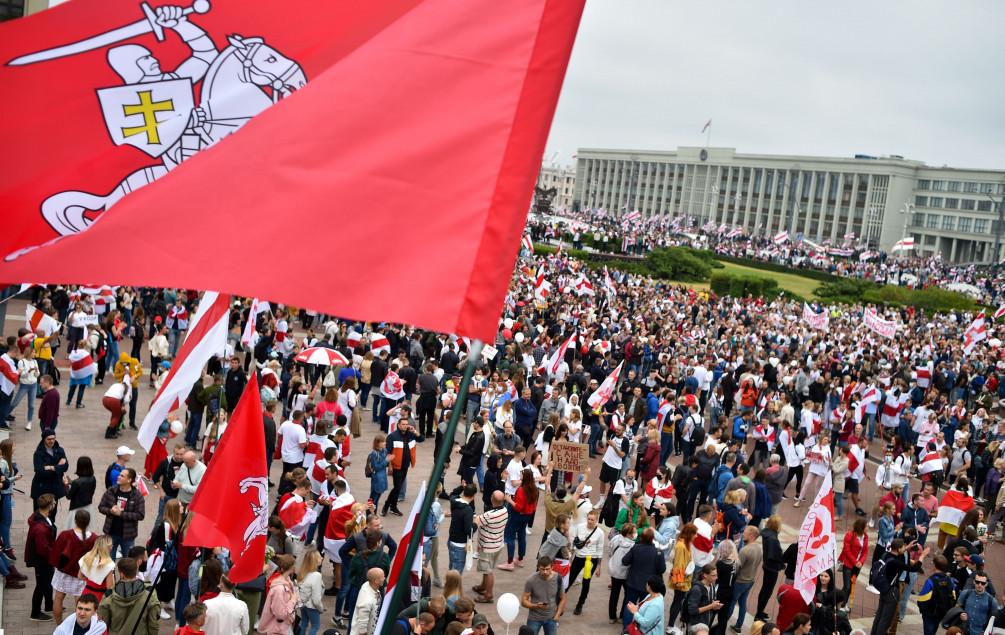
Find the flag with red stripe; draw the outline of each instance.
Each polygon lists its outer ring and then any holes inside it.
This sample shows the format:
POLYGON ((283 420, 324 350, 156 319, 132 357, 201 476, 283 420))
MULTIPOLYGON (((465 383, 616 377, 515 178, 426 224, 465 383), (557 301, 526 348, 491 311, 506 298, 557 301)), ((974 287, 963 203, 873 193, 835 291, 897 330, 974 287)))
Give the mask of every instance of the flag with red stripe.
POLYGON ((553 376, 558 370, 565 357, 566 352, 570 346, 573 346, 577 335, 573 334, 548 358, 545 359, 539 368, 547 373, 548 376, 553 376))
POLYGON ((26 324, 33 334, 41 329, 46 336, 50 335, 59 330, 61 323, 31 304, 26 304, 26 324))
POLYGON ((958 527, 962 521, 965 514, 973 508, 975 504, 973 498, 966 493, 954 489, 948 491, 939 503, 937 521, 958 527))
POLYGON ((140 427, 137 437, 140 444, 148 451, 156 437, 157 431, 169 412, 177 407, 190 392, 194 384, 202 378, 204 367, 211 357, 225 347, 228 331, 229 313, 228 296, 212 291, 206 291, 203 296, 196 314, 195 323, 188 333, 160 389, 154 399, 140 427))
MULTIPOLYGON (((416 526, 425 496, 427 482, 423 481, 416 495, 415 501, 407 518, 402 536, 398 543, 399 547, 395 554, 386 583, 386 589, 374 633, 381 633, 383 624, 387 618, 392 598, 398 584, 403 583, 411 585, 413 589, 419 583, 422 561, 422 550, 420 549, 416 552, 414 561, 410 564, 405 562, 407 547, 414 531, 421 531, 422 528, 416 526), (408 581, 401 580, 407 566, 408 581)), ((406 600, 411 602, 411 594, 406 594, 406 600)))
POLYGON ((823 571, 834 570, 837 553, 837 545, 834 530, 834 497, 832 487, 832 471, 827 470, 822 484, 800 527, 798 542, 794 585, 807 604, 813 599, 817 578, 823 571))
POLYGON ((598 409, 604 405, 612 396, 620 377, 620 373, 624 362, 622 361, 608 377, 606 377, 599 387, 588 397, 587 402, 591 408, 598 409))
POLYGON ((926 474, 943 470, 943 464, 941 456, 937 451, 930 451, 924 455, 918 465, 918 470, 919 474, 926 474))

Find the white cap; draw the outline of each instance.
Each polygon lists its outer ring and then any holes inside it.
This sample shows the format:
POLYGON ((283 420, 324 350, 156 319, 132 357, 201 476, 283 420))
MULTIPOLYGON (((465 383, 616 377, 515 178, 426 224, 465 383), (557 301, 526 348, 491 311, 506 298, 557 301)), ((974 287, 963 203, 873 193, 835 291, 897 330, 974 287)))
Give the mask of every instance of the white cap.
POLYGON ((129 448, 128 446, 123 445, 118 447, 116 451, 116 455, 119 456, 130 455, 130 456, 135 454, 135 451, 129 448))

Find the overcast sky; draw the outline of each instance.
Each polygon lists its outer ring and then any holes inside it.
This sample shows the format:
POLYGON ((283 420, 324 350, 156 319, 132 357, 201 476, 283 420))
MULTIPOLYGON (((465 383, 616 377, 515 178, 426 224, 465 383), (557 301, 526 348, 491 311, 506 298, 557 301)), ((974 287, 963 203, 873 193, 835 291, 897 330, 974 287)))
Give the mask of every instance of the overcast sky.
POLYGON ((671 150, 679 146, 706 144, 701 128, 711 118, 711 145, 737 148, 737 152, 837 156, 898 154, 935 165, 1005 169, 1005 1, 938 2, 927 0, 847 0, 840 2, 812 2, 793 0, 704 1, 638 0, 588 0, 544 158, 568 164, 579 147, 671 150))

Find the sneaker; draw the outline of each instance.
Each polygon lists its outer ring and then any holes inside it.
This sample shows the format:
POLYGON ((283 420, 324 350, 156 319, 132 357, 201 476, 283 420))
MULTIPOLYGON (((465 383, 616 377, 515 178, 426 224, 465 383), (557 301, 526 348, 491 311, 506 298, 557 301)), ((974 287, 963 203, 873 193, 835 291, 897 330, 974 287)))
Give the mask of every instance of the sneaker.
POLYGON ((800 507, 801 503, 801 501, 800 499, 796 499, 793 505, 794 508, 796 508, 800 507))
POLYGON ((867 591, 874 594, 879 595, 880 595, 880 591, 870 584, 866 588, 867 591))
POLYGON ((581 615, 582 611, 582 607, 578 605, 574 608, 574 615, 581 615))
POLYGON ((789 500, 789 499, 786 494, 785 496, 783 493, 782 498, 782 500, 789 500))
POLYGON ((30 615, 30 620, 38 622, 48 622, 53 620, 52 614, 41 612, 39 613, 30 615))
POLYGON ((29 423, 28 421, 24 427, 24 430, 29 431, 32 429, 32 422, 29 421, 29 423))
POLYGON ((867 515, 865 511, 864 510, 860 508, 856 508, 855 512, 857 516, 864 517, 867 515))
POLYGON ((739 626, 735 625, 730 625, 730 630, 736 634, 740 634, 741 630, 739 626))
POLYGON ((525 565, 524 559, 520 558, 518 558, 514 560, 514 562, 515 566, 523 568, 525 565))
POLYGON ((871 517, 868 522, 868 527, 871 529, 875 527, 875 522, 871 517))
POLYGON ((167 611, 162 608, 160 611, 159 616, 160 620, 166 620, 171 618, 171 616, 167 611))
POLYGON ((403 516, 402 512, 395 508, 393 508, 389 510, 391 514, 392 514, 399 517, 403 516))
POLYGON ((505 563, 498 565, 497 569, 508 571, 513 571, 515 567, 513 563, 505 563))
POLYGON ((665 630, 666 635, 682 635, 681 631, 676 627, 669 627, 665 630))
POLYGON ((532 529, 531 527, 527 527, 526 530, 526 534, 528 535, 532 535, 533 533, 532 529))

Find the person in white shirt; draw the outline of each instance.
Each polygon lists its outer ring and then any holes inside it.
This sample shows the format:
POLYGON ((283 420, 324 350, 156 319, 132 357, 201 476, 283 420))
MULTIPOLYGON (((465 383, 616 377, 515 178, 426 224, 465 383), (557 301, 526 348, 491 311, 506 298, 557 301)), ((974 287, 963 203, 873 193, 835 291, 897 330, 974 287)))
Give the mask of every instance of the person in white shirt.
POLYGON ((587 513, 585 524, 579 526, 574 530, 573 543, 575 550, 570 572, 570 585, 575 581, 580 572, 583 572, 582 585, 579 599, 574 610, 574 615, 580 615, 589 593, 592 578, 600 575, 605 540, 603 528, 598 525, 599 517, 599 510, 592 510, 587 513))
POLYGON ((149 375, 150 379, 150 385, 153 386, 153 382, 154 374, 161 362, 168 356, 169 350, 169 344, 167 334, 168 330, 166 326, 160 325, 157 329, 157 333, 149 340, 148 344, 151 360, 151 366, 149 375))
POLYGON ((507 465, 504 471, 504 482, 505 494, 508 496, 514 496, 522 481, 522 475, 524 468, 523 462, 526 452, 524 447, 517 445, 514 451, 513 457, 507 465))
POLYGON ((379 615, 381 606, 381 598, 380 589, 384 586, 385 574, 381 568, 373 567, 367 573, 367 583, 362 586, 359 592, 353 614, 349 635, 368 635, 375 632, 377 619, 379 615))
POLYGON ((250 622, 247 604, 233 595, 235 585, 224 575, 220 583, 220 594, 206 601, 206 618, 203 630, 208 635, 247 635, 250 629, 250 622))
POLYGON ((295 411, 290 419, 283 423, 277 432, 282 437, 281 454, 284 475, 298 467, 302 466, 308 441, 307 432, 303 425, 304 413, 300 411, 295 411))
POLYGON ((192 449, 185 452, 183 459, 183 464, 176 473, 172 486, 178 490, 178 499, 182 504, 187 506, 191 501, 197 488, 203 477, 207 469, 205 464, 198 460, 198 456, 192 449))
POLYGON ((811 447, 807 454, 809 461, 809 472, 804 480, 799 496, 795 502, 793 507, 799 507, 802 501, 807 500, 807 494, 812 492, 822 484, 824 476, 830 472, 831 454, 828 433, 822 431, 818 436, 817 443, 811 447))
POLYGON ((40 375, 39 367, 35 357, 34 347, 29 343, 22 358, 17 360, 17 370, 19 377, 19 384, 16 392, 9 407, 9 414, 13 415, 20 402, 27 397, 27 417, 24 429, 31 431, 35 408, 35 397, 38 390, 37 386, 40 375))
POLYGON ((86 593, 77 599, 75 612, 67 617, 54 631, 53 635, 74 635, 75 632, 81 635, 103 635, 107 630, 107 625, 98 618, 97 613, 98 599, 92 594, 86 593))

